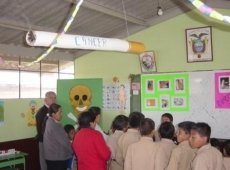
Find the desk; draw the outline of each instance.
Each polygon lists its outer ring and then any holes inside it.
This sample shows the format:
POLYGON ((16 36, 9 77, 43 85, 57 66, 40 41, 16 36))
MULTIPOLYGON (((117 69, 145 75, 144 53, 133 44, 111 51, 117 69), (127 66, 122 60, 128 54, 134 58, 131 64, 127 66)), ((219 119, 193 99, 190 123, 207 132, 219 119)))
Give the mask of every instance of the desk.
POLYGON ((24 170, 26 170, 25 160, 25 156, 29 155, 26 153, 20 152, 18 153, 12 154, 4 156, 0 156, 0 168, 11 166, 15 167, 16 164, 23 164, 24 168, 24 170))

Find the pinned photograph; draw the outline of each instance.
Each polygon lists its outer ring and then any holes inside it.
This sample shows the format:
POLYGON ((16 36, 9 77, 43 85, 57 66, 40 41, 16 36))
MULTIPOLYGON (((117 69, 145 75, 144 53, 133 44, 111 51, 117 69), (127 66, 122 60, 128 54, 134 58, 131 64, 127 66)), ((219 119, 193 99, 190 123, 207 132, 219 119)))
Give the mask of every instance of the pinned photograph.
POLYGON ((230 92, 230 77, 226 76, 222 76, 224 77, 219 77, 219 91, 223 93, 225 93, 230 92))
POLYGON ((153 82, 154 84, 153 80, 147 80, 146 83, 146 91, 147 93, 155 91, 154 90, 154 86, 153 82))
POLYGON ((151 99, 146 99, 146 106, 147 108, 151 107, 152 108, 157 107, 157 99, 155 98, 149 98, 151 99))
POLYGON ((172 106, 175 107, 185 107, 185 98, 183 97, 174 97, 173 100, 172 106))
POLYGON ((170 84, 169 80, 160 80, 159 83, 159 89, 162 90, 166 90, 170 89, 170 84))
POLYGON ((179 78, 175 80, 175 87, 176 89, 174 90, 179 91, 184 91, 184 79, 180 78, 179 78))
POLYGON ((169 107, 170 102, 169 101, 169 96, 161 96, 160 101, 161 103, 160 104, 162 109, 168 109, 169 107))

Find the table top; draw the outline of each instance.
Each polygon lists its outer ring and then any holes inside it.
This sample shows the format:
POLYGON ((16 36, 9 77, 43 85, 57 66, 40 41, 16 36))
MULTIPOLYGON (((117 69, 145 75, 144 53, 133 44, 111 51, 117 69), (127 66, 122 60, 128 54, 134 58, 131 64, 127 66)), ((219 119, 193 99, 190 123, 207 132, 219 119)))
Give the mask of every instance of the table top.
POLYGON ((27 156, 29 154, 22 152, 16 152, 18 153, 8 155, 0 156, 0 161, 7 160, 7 159, 11 159, 23 157, 27 156))

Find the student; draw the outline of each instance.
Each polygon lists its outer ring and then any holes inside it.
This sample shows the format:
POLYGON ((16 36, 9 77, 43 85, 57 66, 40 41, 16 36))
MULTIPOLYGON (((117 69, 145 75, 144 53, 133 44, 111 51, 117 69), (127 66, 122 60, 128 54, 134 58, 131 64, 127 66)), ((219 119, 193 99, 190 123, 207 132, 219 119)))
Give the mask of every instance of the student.
POLYGON ((153 139, 152 139, 155 126, 155 125, 154 121, 148 118, 145 118, 141 123, 140 128, 141 138, 139 142, 131 144, 128 148, 125 160, 124 170, 154 170, 155 168, 155 164, 154 160, 156 155, 157 148, 157 146, 153 141, 153 139))
POLYGON ((46 121, 45 126, 44 137, 43 141, 44 149, 44 155, 47 165, 47 170, 66 170, 67 168, 67 160, 71 157, 73 152, 72 151, 71 144, 60 122, 62 118, 62 113, 61 106, 55 103, 54 102, 51 106, 50 104, 49 111, 48 109, 49 116, 46 121))
POLYGON ((230 140, 228 140, 224 142, 223 155, 224 153, 224 162, 223 160, 224 164, 225 170, 230 170, 230 140))
MULTIPOLYGON (((64 127, 64 129, 71 143, 72 143, 75 135, 75 130, 74 126, 70 124, 66 124, 64 127)), ((76 170, 76 163, 77 165, 76 159, 74 155, 74 153, 71 158, 67 160, 67 170, 76 170)))
POLYGON ((47 119, 46 118, 48 111, 50 105, 56 102, 56 94, 52 91, 48 91, 45 95, 44 104, 38 111, 36 114, 35 119, 36 117, 36 124, 37 134, 36 138, 38 139, 39 147, 39 153, 40 169, 43 170, 47 170, 47 167, 46 162, 44 158, 43 138, 44 128, 45 127, 43 127, 45 123, 43 122, 47 119))
POLYGON ((196 150, 191 148, 191 147, 189 144, 189 140, 191 132, 191 128, 196 124, 194 122, 186 121, 185 121, 178 124, 178 129, 176 133, 177 140, 179 144, 176 148, 173 149, 170 159, 169 163, 166 170, 189 170, 190 168, 191 161, 194 159, 196 150))
POLYGON ((107 143, 112 152, 111 156, 111 160, 109 164, 109 170, 117 170, 117 168, 119 168, 116 161, 115 160, 115 156, 117 149, 117 144, 119 137, 127 131, 128 125, 128 117, 124 115, 119 115, 114 118, 114 119, 111 126, 112 133, 113 134, 109 136, 108 139, 107 143))
MULTIPOLYGON (((168 122, 174 123, 173 122, 173 118, 172 114, 168 113, 164 113, 163 115, 162 113, 161 119, 161 123, 168 122)), ((153 139, 155 140, 153 141, 160 141, 160 139, 158 131, 156 130, 154 133, 153 139)))
POLYGON ((189 142, 192 148, 197 148, 198 150, 196 154, 196 156, 192 162, 191 165, 192 170, 222 170, 223 166, 223 160, 222 155, 219 150, 218 150, 214 147, 212 147, 209 143, 209 141, 211 133, 211 129, 209 125, 207 123, 199 122, 200 123, 196 123, 192 128, 191 132, 191 136, 189 140, 189 142))
POLYGON ((75 155, 77 155, 78 166, 78 170, 106 170, 107 162, 109 159, 111 155, 111 151, 110 150, 106 144, 101 133, 94 129, 96 125, 96 120, 95 122, 96 117, 92 112, 86 111, 81 114, 79 118, 79 130, 76 134, 73 141, 73 149, 75 153, 75 155))
POLYGON ((139 141, 141 136, 140 133, 139 129, 140 125, 140 122, 144 119, 144 115, 142 113, 138 112, 131 112, 129 116, 129 127, 127 131, 127 132, 122 135, 121 136, 118 141, 118 145, 116 154, 115 158, 116 162, 117 163, 119 167, 117 170, 123 170, 124 168, 124 162, 126 155, 127 150, 129 146, 131 144, 139 141))
POLYGON ((96 124, 95 130, 99 131, 102 135, 105 141, 107 141, 108 136, 106 135, 102 129, 99 124, 101 117, 101 109, 100 108, 96 106, 91 106, 93 107, 90 107, 89 111, 93 113, 95 115, 96 119, 95 118, 96 124))
POLYGON ((161 139, 158 143, 157 141, 157 151, 155 159, 155 170, 165 170, 165 169, 168 165, 172 151, 176 146, 173 142, 172 139, 173 138, 175 133, 175 129, 172 123, 170 122, 165 122, 161 124, 158 131, 161 139))

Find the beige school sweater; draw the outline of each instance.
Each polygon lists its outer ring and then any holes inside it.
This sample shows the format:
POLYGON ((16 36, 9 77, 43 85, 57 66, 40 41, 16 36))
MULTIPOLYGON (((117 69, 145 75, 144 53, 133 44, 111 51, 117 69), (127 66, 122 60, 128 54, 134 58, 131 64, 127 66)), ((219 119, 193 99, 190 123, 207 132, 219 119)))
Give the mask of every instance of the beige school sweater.
POLYGON ((195 158, 192 162, 191 164, 192 170, 223 170, 223 159, 222 155, 219 150, 218 150, 214 147, 213 147, 209 144, 202 146, 197 152, 195 158))
POLYGON ((162 137, 161 141, 157 142, 157 152, 155 160, 155 170, 165 170, 165 169, 168 165, 172 151, 176 146, 173 142, 172 140, 163 138, 162 137))
POLYGON ((191 166, 190 165, 195 156, 196 149, 192 149, 187 140, 182 142, 181 142, 177 147, 173 149, 168 166, 167 166, 166 170, 190 170, 191 168, 191 166))
POLYGON ((116 130, 113 134, 108 137, 107 144, 111 150, 111 160, 109 162, 109 166, 108 164, 109 170, 120 170, 120 167, 116 161, 115 162, 116 157, 116 153, 118 145, 118 140, 120 137, 120 136, 124 134, 124 132, 120 130, 116 130))
POLYGON ((154 170, 155 166, 155 162, 154 162, 156 154, 157 149, 157 145, 153 140, 151 137, 141 137, 140 141, 135 143, 131 144, 128 148, 125 160, 124 170, 154 170))
POLYGON ((122 135, 121 136, 118 141, 118 145, 116 154, 115 159, 118 164, 122 170, 123 168, 124 170, 124 162, 126 155, 127 150, 128 148, 131 144, 139 141, 141 137, 139 130, 135 129, 128 129, 128 131, 122 135))

